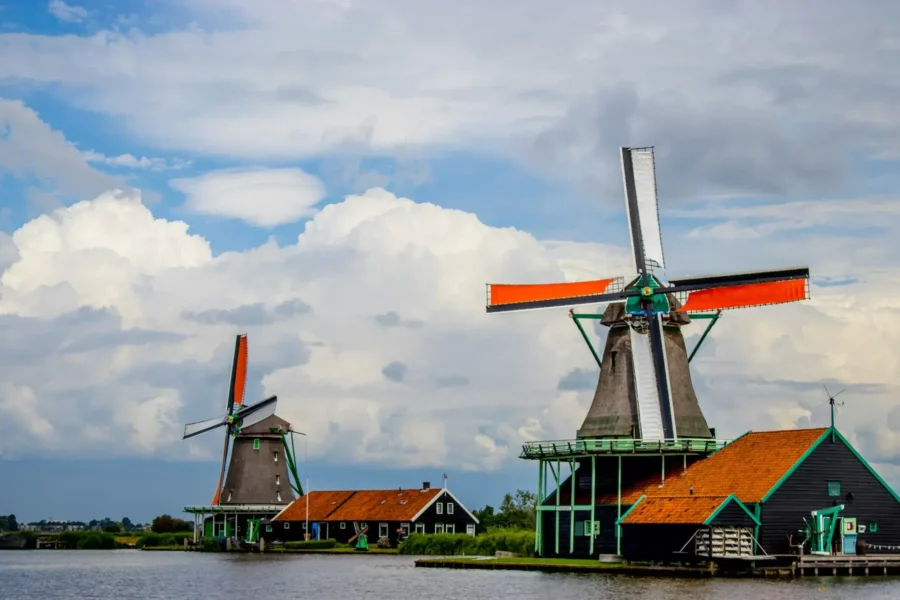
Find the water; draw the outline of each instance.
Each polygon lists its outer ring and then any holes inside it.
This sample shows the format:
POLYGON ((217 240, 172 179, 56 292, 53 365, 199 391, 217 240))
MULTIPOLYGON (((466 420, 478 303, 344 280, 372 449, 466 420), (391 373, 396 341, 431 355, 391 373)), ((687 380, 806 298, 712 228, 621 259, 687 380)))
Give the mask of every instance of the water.
POLYGON ((152 600, 235 598, 255 600, 309 599, 318 600, 358 600, 366 599, 415 600, 434 599, 495 600, 509 598, 520 600, 574 599, 581 600, 643 599, 664 600, 742 600, 747 599, 788 600, 864 598, 868 600, 895 600, 900 597, 900 579, 870 579, 812 578, 800 580, 682 580, 602 575, 548 574, 531 572, 427 569, 414 567, 412 558, 399 556, 255 555, 235 555, 125 550, 107 551, 43 551, 0 551, 0 600, 41 599, 81 599, 152 600))

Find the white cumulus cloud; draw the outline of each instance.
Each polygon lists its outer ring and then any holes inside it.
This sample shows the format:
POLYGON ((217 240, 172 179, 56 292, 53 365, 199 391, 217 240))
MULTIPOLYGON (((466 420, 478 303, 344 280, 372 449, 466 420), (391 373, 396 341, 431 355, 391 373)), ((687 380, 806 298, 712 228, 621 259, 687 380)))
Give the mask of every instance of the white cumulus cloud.
POLYGON ((273 169, 253 168, 215 171, 193 178, 172 179, 169 184, 186 195, 188 209, 198 213, 239 219, 256 226, 267 227, 293 222, 311 215, 315 212, 314 206, 325 197, 326 191, 322 182, 316 177, 296 168, 273 169))
MULTIPOLYGON (((412 467, 438 465, 468 469, 494 469, 515 460, 523 440, 572 438, 587 410, 594 390, 565 384, 574 372, 597 373, 591 356, 565 310, 493 315, 484 312, 484 282, 542 282, 626 273, 630 266, 628 248, 536 239, 525 231, 487 226, 472 214, 400 197, 379 188, 324 207, 299 231, 296 242, 281 246, 272 241, 245 251, 211 255, 208 243, 179 222, 156 218, 133 192, 109 193, 35 219, 12 234, 7 268, 0 279, 0 351, 8 358, 0 367, 5 387, 0 392, 0 453, 62 451, 72 455, 151 454, 187 460, 214 455, 218 438, 180 442, 182 423, 218 415, 224 407, 234 334, 248 333, 250 344, 248 402, 277 393, 279 414, 310 435, 310 456, 319 460, 412 467)), ((841 428, 876 462, 894 462, 900 443, 900 415, 893 400, 900 380, 900 354, 893 345, 900 327, 890 316, 899 304, 884 290, 900 290, 900 276, 881 273, 878 265, 860 263, 857 282, 845 286, 813 288, 813 299, 807 303, 733 311, 724 317, 691 367, 705 415, 723 438, 754 429, 828 423, 821 382, 837 380, 851 391, 841 397, 860 408, 841 413, 841 428)), ((738 240, 717 254, 746 253, 755 240, 738 240)), ((684 332, 691 347, 704 325, 694 324, 684 332)), ((834 260, 820 257, 824 270, 834 260)), ((799 239, 792 255, 807 244, 799 239)))

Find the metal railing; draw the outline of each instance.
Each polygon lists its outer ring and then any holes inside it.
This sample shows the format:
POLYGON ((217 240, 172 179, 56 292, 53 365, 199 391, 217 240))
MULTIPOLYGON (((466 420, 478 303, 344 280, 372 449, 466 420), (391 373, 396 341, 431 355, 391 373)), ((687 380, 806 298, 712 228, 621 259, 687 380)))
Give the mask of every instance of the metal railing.
POLYGON ((535 459, 578 455, 603 454, 657 454, 680 453, 711 453, 725 447, 730 441, 705 438, 687 438, 665 441, 651 441, 622 438, 620 439, 579 439, 529 442, 523 445, 520 458, 535 459))

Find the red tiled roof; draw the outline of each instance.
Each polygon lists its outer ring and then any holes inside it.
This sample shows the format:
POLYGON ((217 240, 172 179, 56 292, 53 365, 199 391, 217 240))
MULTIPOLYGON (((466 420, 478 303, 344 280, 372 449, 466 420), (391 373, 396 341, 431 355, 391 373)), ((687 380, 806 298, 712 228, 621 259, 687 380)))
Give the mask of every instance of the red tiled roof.
POLYGON ((304 521, 307 517, 307 502, 309 521, 320 521, 324 520, 352 495, 353 491, 314 491, 296 499, 272 520, 285 521, 304 521))
POLYGON ((297 499, 273 520, 282 521, 301 521, 306 519, 306 503, 309 498, 309 521, 409 521, 443 490, 439 488, 426 489, 335 491, 314 491, 297 499))
POLYGON ((682 474, 665 480, 665 486, 651 485, 643 491, 649 497, 661 497, 690 496, 692 487, 694 496, 713 496, 726 497, 733 494, 744 504, 759 502, 800 459, 825 432, 826 428, 751 432, 729 444, 711 456, 693 464, 682 474))
POLYGON ((701 524, 726 500, 728 496, 698 496, 659 497, 657 498, 647 497, 631 510, 623 520, 622 524, 701 524))

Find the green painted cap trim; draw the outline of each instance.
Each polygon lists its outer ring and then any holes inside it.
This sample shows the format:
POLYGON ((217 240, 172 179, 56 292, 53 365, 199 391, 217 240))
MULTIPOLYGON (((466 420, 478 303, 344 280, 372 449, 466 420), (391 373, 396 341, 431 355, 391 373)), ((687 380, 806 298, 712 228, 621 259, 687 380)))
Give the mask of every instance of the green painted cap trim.
POLYGON ((766 502, 783 484, 825 439, 829 437, 830 433, 830 429, 826 429, 823 433, 791 467, 785 473, 763 497, 759 502, 766 502))
POLYGON ((646 498, 646 495, 642 495, 626 512, 622 514, 622 515, 615 523, 616 526, 619 526, 630 513, 646 498))
POLYGON ((731 494, 723 501, 703 523, 705 525, 711 525, 712 522, 718 515, 729 503, 734 502, 749 516, 756 526, 760 526, 761 524, 758 518, 733 494, 731 494))

